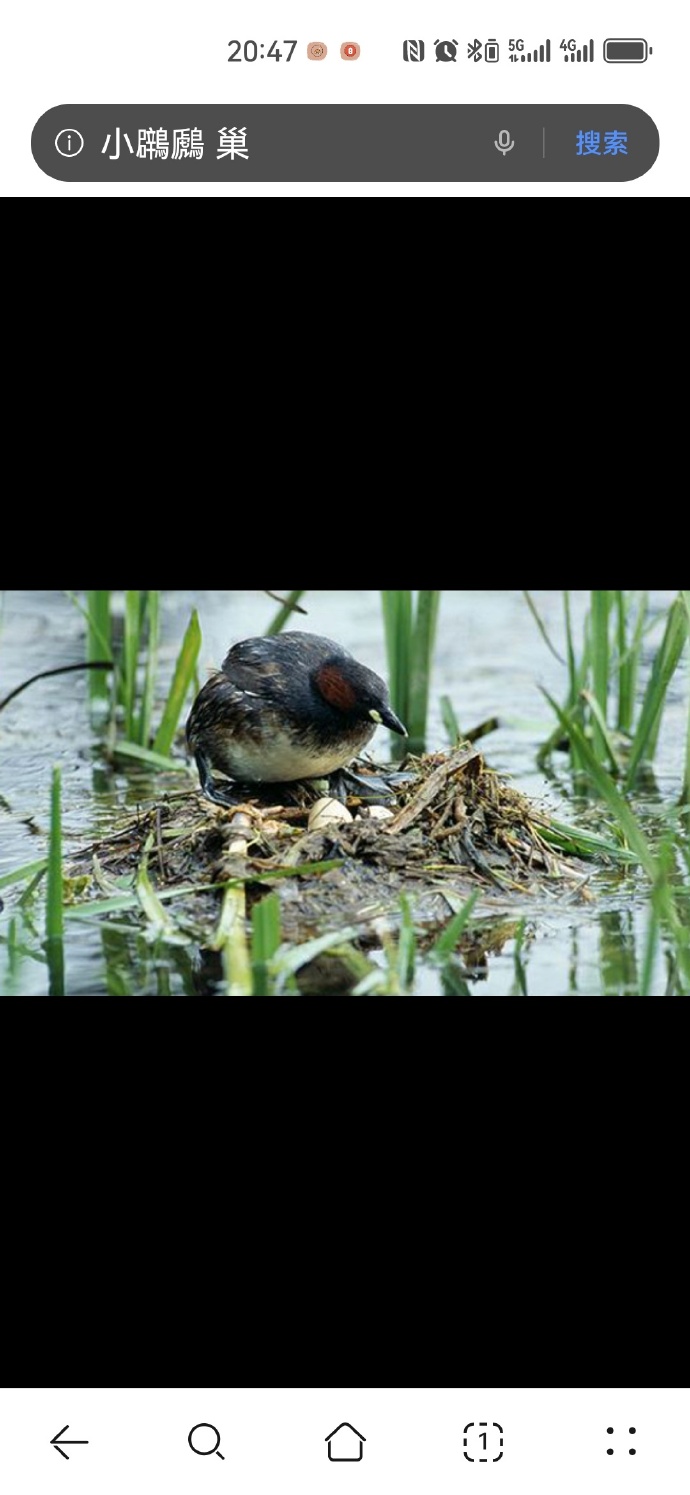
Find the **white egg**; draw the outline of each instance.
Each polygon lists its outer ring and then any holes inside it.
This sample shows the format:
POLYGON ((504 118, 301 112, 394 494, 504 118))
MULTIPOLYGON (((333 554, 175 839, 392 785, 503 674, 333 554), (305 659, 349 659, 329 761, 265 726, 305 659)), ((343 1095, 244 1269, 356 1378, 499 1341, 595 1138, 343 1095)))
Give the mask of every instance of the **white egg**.
POLYGON ((328 825, 352 822, 353 818, 347 807, 340 802, 330 797, 319 798, 313 805, 308 816, 308 830, 324 830, 328 825))

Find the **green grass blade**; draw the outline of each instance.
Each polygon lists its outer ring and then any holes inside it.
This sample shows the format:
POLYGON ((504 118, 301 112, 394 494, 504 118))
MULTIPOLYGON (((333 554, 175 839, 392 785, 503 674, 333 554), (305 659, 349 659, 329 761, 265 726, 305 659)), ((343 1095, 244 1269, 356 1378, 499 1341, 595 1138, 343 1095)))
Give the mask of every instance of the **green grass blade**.
POLYGON ((576 702, 579 691, 578 676, 574 644, 570 603, 570 591, 564 591, 564 609, 569 685, 569 692, 568 705, 573 706, 576 702))
POLYGON ((411 661, 409 691, 409 720, 405 722, 409 732, 410 742, 406 745, 413 751, 423 749, 425 744, 426 728, 431 672, 441 593, 437 591, 422 591, 418 593, 411 644, 411 661))
POLYGON ((614 745, 600 707, 599 703, 591 692, 584 689, 581 694, 588 704, 593 718, 599 729, 604 747, 605 754, 608 758, 612 772, 617 776, 620 772, 620 766, 615 751, 614 745))
POLYGON ((190 772, 190 766, 186 761, 172 758, 156 751, 142 746, 136 743, 120 742, 114 745, 113 751, 115 756, 129 757, 141 762, 153 769, 186 773, 190 772))
POLYGON ((153 744, 154 751, 165 756, 169 754, 188 692, 193 680, 201 645, 201 632, 197 610, 194 609, 191 616, 176 663, 173 679, 161 722, 153 744))
POLYGON ((148 620, 148 634, 144 683, 136 735, 137 742, 143 746, 148 746, 151 733, 151 722, 157 674, 160 625, 160 591, 148 591, 146 595, 148 620))
POLYGON ((10 872, 0 876, 0 890, 10 886, 15 883, 23 881, 43 873, 46 869, 48 865, 47 859, 44 859, 26 864, 10 872))
POLYGON ((600 835, 552 818, 544 822, 534 815, 533 822, 538 828, 540 836, 543 840, 568 854, 584 858, 605 856, 622 861, 633 861, 638 859, 630 851, 600 835))
POLYGON ((273 976, 277 978, 279 990, 282 990, 286 979, 296 973, 299 969, 322 953, 358 937, 357 927, 347 927, 336 931, 331 931, 297 946, 280 945, 270 962, 270 969, 273 976))
POLYGON ((46 951, 48 959, 50 995, 65 995, 64 964, 64 940, 62 864, 61 779, 60 766, 55 766, 52 771, 50 829, 46 899, 46 951))
MULTIPOLYGON (((686 742, 684 776, 681 803, 690 804, 690 693, 689 691, 688 710, 686 728, 686 742)), ((681 594, 686 614, 686 623, 689 640, 690 638, 690 591, 683 591, 681 594)))
POLYGON ((607 717, 609 672, 609 627, 610 595, 608 591, 597 590, 591 592, 591 636, 593 695, 599 706, 599 713, 594 715, 592 740, 596 755, 602 762, 607 753, 605 733, 601 723, 606 723, 607 717))
POLYGON ((280 901, 276 893, 271 893, 256 904, 252 910, 252 938, 251 953, 252 987, 254 996, 274 995, 275 988, 269 964, 279 948, 281 941, 281 924, 280 901))
MULTIPOLYGON (((618 725, 620 730, 630 733, 633 727, 635 696, 638 674, 646 623, 648 603, 648 592, 642 592, 638 594, 628 594, 626 604, 626 623, 624 631, 619 620, 618 635, 619 669, 620 673, 618 725), (632 638, 629 637, 632 612, 632 598, 637 596, 635 621, 632 630, 632 638)), ((615 593, 616 597, 627 598, 625 593, 615 593)))
POLYGON ((144 861, 142 861, 137 873, 135 884, 135 892, 153 935, 172 943, 178 943, 184 938, 175 922, 166 911, 152 885, 144 861))
POLYGON ((396 964, 398 985, 400 994, 408 994, 412 989, 416 961, 417 943, 409 900, 402 894, 400 898, 401 916, 401 924, 399 933, 396 964))
POLYGON ((46 908, 46 938, 62 940, 64 931, 63 920, 62 855, 61 794, 61 771, 59 766, 55 766, 52 773, 51 797, 50 834, 48 857, 47 895, 46 908))
POLYGON ((656 882, 658 871, 657 863, 650 846, 633 812, 617 789, 608 773, 595 755, 579 725, 561 709, 547 691, 542 688, 543 693, 558 717, 565 731, 575 738, 580 756, 592 781, 622 830, 628 844, 640 862, 652 882, 656 882))
POLYGON ((454 709, 451 699, 448 695, 442 695, 440 699, 440 706, 442 719, 451 747, 455 747, 462 739, 462 733, 454 709))
POLYGON ((616 590, 612 594, 615 611, 618 660, 618 704, 617 727, 619 731, 628 731, 632 722, 633 699, 630 688, 631 682, 631 658, 627 644, 629 602, 624 591, 616 590))
POLYGON ((471 996, 471 990, 463 973, 463 969, 460 962, 454 958, 450 958, 441 969, 441 982, 442 994, 446 996, 471 996))
MULTIPOLYGON (((589 676, 591 651, 590 646, 590 619, 588 614, 585 619, 583 634, 583 650, 579 664, 575 652, 570 603, 570 594, 567 590, 564 594, 564 604, 569 682, 569 692, 566 710, 578 721, 583 721, 583 705, 580 692, 584 689, 589 676)), ((577 743, 570 740, 570 754, 573 771, 577 774, 582 767, 577 748, 577 743)))
POLYGON ((653 903, 649 911, 649 919, 644 951, 643 964, 640 977, 639 996, 651 996, 651 988, 654 966, 656 959, 659 941, 660 922, 653 903))
MULTIPOLYGON (((112 646, 110 604, 110 591, 95 590, 86 592, 88 624, 87 635, 87 658, 89 662, 112 658, 112 646)), ((108 701, 108 687, 106 671, 93 669, 89 676, 89 687, 91 700, 108 701)))
POLYGON ((520 922, 516 933, 514 949, 514 982, 511 995, 529 996, 528 990, 525 965, 522 958, 522 954, 526 925, 524 917, 520 922))
POLYGON ((459 940, 468 924, 481 891, 477 889, 468 898, 461 908, 452 918, 432 946, 429 953, 431 957, 440 961, 446 960, 455 950, 459 940))
POLYGON ((632 744, 625 787, 630 788, 634 783, 640 763, 645 757, 651 759, 655 749, 668 687, 679 661, 687 636, 687 617, 683 600, 680 595, 675 600, 669 611, 663 639, 654 659, 651 675, 647 687, 632 744))
POLYGON ((125 591, 125 615, 122 678, 123 702, 125 717, 125 735, 128 740, 134 741, 137 667, 140 644, 140 599, 141 595, 139 591, 125 591))
POLYGON ((412 591, 394 591, 382 591, 381 595, 383 612, 388 665, 390 694, 393 708, 407 726, 406 717, 409 713, 409 680, 411 664, 412 608, 412 591))
POLYGON ((305 594, 303 590, 301 591, 292 591, 289 593, 285 603, 279 610, 273 619, 266 631, 266 636, 271 636, 279 634, 289 620, 297 605, 305 594))

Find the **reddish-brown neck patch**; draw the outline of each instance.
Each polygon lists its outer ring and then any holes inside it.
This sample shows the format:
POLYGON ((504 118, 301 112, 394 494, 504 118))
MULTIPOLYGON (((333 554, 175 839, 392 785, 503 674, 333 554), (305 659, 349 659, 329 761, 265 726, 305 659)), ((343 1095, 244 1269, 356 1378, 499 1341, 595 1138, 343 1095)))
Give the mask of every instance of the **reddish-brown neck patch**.
POLYGON ((315 682, 321 694, 329 704, 342 711, 349 711, 356 703, 356 694, 350 682, 346 679, 337 665, 327 664, 318 671, 315 677, 315 682))

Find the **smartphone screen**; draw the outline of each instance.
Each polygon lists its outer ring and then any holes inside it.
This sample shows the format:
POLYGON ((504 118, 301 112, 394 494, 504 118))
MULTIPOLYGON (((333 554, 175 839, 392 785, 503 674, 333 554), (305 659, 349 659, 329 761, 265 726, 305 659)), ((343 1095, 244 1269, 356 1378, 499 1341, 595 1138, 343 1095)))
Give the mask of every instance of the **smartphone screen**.
POLYGON ((120 0, 116 7, 89 0, 33 0, 31 6, 14 6, 10 14, 3 157, 6 196, 496 196, 685 196, 687 188, 680 71, 688 25, 686 11, 641 0, 603 0, 600 5, 526 0, 518 9, 502 0, 480 5, 476 0, 364 4, 362 0, 294 0, 279 5, 273 0, 200 0, 194 7, 177 0, 120 0))

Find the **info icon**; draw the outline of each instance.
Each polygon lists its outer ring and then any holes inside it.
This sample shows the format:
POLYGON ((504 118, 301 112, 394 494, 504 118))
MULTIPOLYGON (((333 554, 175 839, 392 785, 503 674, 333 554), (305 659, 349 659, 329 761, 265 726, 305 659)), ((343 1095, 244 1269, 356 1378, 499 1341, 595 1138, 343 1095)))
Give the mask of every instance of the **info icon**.
POLYGON ((361 47, 355 42, 343 42, 340 48, 340 56, 345 60, 356 60, 360 57, 361 47))
POLYGON ((403 59, 407 62, 420 62, 424 60, 425 52, 425 45, 423 40, 405 40, 403 43, 403 59))
POLYGON ((322 61, 327 55, 327 46, 323 42, 317 41, 307 43, 307 55, 310 60, 322 61))

